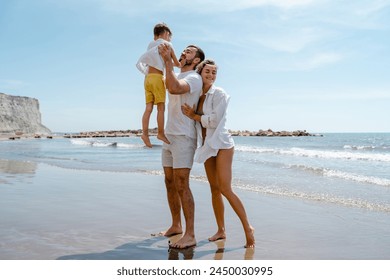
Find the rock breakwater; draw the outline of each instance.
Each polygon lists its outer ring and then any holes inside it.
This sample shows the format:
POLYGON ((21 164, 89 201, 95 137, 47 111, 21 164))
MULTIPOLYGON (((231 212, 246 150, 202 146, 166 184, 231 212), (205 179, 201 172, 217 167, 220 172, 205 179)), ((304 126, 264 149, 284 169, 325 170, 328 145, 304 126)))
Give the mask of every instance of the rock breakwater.
POLYGON ((271 129, 267 129, 269 130, 249 131, 248 130, 242 131, 228 131, 234 136, 252 136, 273 137, 292 137, 311 136, 323 136, 319 134, 314 134, 310 133, 305 130, 285 131, 274 131, 271 129))
MULTIPOLYGON (((249 131, 248 130, 242 131, 234 131, 230 130, 229 132, 234 136, 251 136, 274 137, 291 137, 314 136, 323 136, 319 134, 313 134, 309 133, 305 130, 287 131, 275 131, 268 129, 269 130, 249 131)), ((83 132, 71 134, 65 134, 64 137, 67 138, 89 138, 112 137, 119 137, 142 136, 142 129, 137 130, 119 130, 99 131, 95 131, 83 132)), ((157 135, 157 128, 149 130, 149 135, 157 135)))

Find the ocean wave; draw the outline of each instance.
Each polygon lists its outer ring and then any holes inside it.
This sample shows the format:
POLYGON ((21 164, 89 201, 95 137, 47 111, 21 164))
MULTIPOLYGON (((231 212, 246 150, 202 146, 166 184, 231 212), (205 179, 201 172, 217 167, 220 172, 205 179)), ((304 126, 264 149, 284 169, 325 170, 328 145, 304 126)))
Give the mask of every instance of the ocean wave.
MULTIPOLYGON (((351 207, 360 208, 372 211, 390 212, 390 204, 384 204, 367 201, 362 199, 354 198, 346 198, 328 194, 322 193, 310 193, 288 189, 286 188, 275 186, 271 186, 253 185, 244 183, 239 180, 235 179, 233 181, 233 188, 269 195, 275 195, 279 196, 312 201, 319 202, 337 204, 343 206, 351 207)), ((136 172, 140 172, 148 175, 152 175, 163 176, 164 172, 161 170, 139 170, 136 172)), ((199 182, 208 183, 207 177, 202 175, 190 175, 190 180, 198 181, 199 182)), ((313 169, 314 172, 318 172, 320 170, 313 169)))
POLYGON ((162 176, 164 175, 164 171, 162 170, 141 170, 139 169, 136 171, 147 175, 155 175, 162 176))
MULTIPOLYGON (((164 171, 162 170, 136 170, 139 172, 143 173, 147 175, 155 175, 162 176, 164 175, 164 171)), ((190 175, 190 179, 193 180, 208 183, 208 180, 206 176, 200 175, 190 175)))
MULTIPOLYGON (((328 203, 336 204, 349 207, 354 207, 374 211, 386 212, 390 212, 390 205, 386 204, 376 203, 360 199, 354 198, 348 198, 340 197, 328 194, 318 193, 310 193, 299 191, 289 189, 276 186, 269 186, 253 185, 242 183, 238 180, 233 180, 233 187, 247 191, 251 191, 268 195, 274 195, 293 198, 328 203)), ((206 176, 192 176, 190 179, 207 183, 208 181, 206 176)))
POLYGON ((362 175, 358 174, 325 168, 317 167, 310 167, 303 165, 291 165, 287 167, 290 168, 298 169, 311 172, 321 176, 337 178, 352 181, 377 185, 381 186, 390 187, 390 180, 388 179, 362 175))
POLYGON ((372 146, 370 145, 366 146, 362 145, 364 146, 348 145, 344 145, 343 149, 358 150, 374 150, 378 148, 376 146, 372 146))
POLYGON ((359 208, 374 211, 386 212, 390 212, 390 205, 386 204, 376 203, 356 198, 347 198, 321 193, 308 193, 286 189, 275 186, 270 186, 246 185, 235 185, 235 187, 244 190, 270 195, 274 195, 293 198, 301 199, 319 202, 336 204, 342 206, 359 208))
POLYGON ((381 186, 390 186, 390 181, 389 179, 373 177, 371 176, 367 176, 356 174, 339 171, 333 170, 324 170, 324 175, 330 177, 334 177, 358 182, 365 183, 373 184, 381 186))
MULTIPOLYGON (((308 171, 320 176, 337 178, 361 183, 365 183, 370 184, 387 187, 390 187, 390 179, 381 178, 370 176, 368 176, 352 173, 340 171, 324 168, 310 167, 302 165, 291 165, 287 167, 301 170, 308 171)), ((161 170, 139 170, 140 172, 152 175, 164 175, 164 172, 161 170)), ((207 177, 198 175, 190 175, 190 179, 204 182, 208 182, 207 177)))
POLYGON ((114 142, 98 141, 90 139, 72 139, 70 140, 73 145, 89 146, 96 147, 112 147, 127 148, 131 149, 138 148, 143 148, 144 146, 140 144, 134 144, 126 143, 114 142))
POLYGON ((285 155, 301 157, 320 158, 331 159, 354 160, 377 161, 386 162, 390 162, 390 154, 374 153, 361 153, 345 151, 332 151, 318 150, 314 150, 299 148, 284 149, 270 148, 265 148, 249 146, 236 146, 236 151, 252 153, 265 153, 281 155, 285 155))
POLYGON ((141 144, 137 144, 121 143, 117 143, 117 147, 122 148, 136 149, 141 148, 145 148, 145 146, 141 144))
POLYGON ((343 148, 349 150, 384 150, 389 150, 390 148, 390 146, 382 143, 383 144, 377 145, 344 145, 343 148))

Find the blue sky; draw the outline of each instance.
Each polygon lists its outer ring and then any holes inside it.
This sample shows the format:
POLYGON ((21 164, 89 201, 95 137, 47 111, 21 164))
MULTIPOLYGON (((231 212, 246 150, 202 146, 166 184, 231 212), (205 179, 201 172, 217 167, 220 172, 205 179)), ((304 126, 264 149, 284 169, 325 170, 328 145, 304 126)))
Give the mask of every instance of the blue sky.
MULTIPOLYGON (((165 0, 161 1, 89 0, 58 1, 54 0, 1 0, 0 5, 0 92, 37 98, 40 102, 43 123, 54 132, 71 132, 119 129, 137 129, 141 127, 141 119, 144 108, 143 77, 134 65, 153 37, 152 30, 155 24, 162 21, 167 23, 173 31, 172 43, 178 53, 189 44, 196 44, 203 48, 207 57, 215 59, 220 67, 216 85, 223 87, 231 96, 228 119, 228 127, 235 130, 257 130, 261 129, 286 130, 306 129, 310 132, 390 132, 390 0, 226 0, 222 2, 209 0, 191 1, 165 0)), ((151 126, 156 127, 154 111, 151 126)))

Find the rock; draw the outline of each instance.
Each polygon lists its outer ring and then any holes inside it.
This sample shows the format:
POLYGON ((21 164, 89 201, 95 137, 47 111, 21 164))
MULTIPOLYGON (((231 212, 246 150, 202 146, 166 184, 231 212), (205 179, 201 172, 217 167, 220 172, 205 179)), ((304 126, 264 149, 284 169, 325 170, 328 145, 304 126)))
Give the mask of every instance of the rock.
POLYGON ((41 114, 39 110, 39 101, 34 98, 25 97, 8 95, 0 92, 0 133, 14 133, 18 136, 25 134, 48 134, 52 132, 41 123, 41 114))
POLYGON ((232 136, 252 136, 273 137, 290 137, 295 136, 293 137, 310 136, 323 136, 319 134, 313 134, 309 133, 305 130, 287 131, 274 131, 271 129, 267 129, 269 130, 260 130, 257 132, 251 132, 247 130, 243 131, 235 131, 229 130, 229 134, 230 132, 232 136))

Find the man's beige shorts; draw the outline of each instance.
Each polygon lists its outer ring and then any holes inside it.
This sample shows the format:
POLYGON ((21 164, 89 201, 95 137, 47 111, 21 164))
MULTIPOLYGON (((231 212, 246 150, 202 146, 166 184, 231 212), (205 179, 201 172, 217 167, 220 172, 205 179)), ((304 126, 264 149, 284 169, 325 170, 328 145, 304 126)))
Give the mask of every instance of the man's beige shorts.
POLYGON ((187 168, 191 169, 193 165, 194 154, 196 149, 197 144, 195 139, 182 135, 171 135, 167 134, 166 136, 171 144, 163 143, 162 154, 162 163, 163 167, 171 167, 174 169, 183 168, 187 168))

